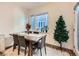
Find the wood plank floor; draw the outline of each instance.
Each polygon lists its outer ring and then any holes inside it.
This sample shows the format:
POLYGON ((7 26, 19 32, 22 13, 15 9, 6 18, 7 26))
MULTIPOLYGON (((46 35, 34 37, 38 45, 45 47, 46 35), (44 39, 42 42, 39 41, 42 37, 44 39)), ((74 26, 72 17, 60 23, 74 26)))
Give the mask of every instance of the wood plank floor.
MULTIPOLYGON (((69 53, 65 52, 60 52, 62 51, 58 50, 48 47, 46 47, 47 54, 46 55, 43 48, 42 51, 42 55, 45 56, 69 56, 69 53)), ((6 50, 5 51, 3 55, 8 56, 24 56, 24 50, 22 49, 20 53, 20 55, 18 55, 18 49, 16 48, 13 52, 13 47, 10 48, 6 50)), ((35 56, 40 56, 40 52, 36 50, 34 54, 32 55, 35 56)), ((28 50, 27 51, 28 53, 28 50)), ((27 54, 26 55, 27 57, 27 54)))

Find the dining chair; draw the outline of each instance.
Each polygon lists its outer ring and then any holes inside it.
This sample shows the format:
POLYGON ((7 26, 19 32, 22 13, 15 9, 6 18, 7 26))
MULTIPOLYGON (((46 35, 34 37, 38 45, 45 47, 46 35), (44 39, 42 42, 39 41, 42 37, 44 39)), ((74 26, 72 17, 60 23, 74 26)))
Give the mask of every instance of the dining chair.
MULTIPOLYGON (((23 31, 26 33, 28 33, 28 31, 23 31)), ((29 31, 29 33, 32 33, 32 31, 29 31)))
POLYGON ((19 45, 18 36, 17 34, 11 34, 9 35, 13 36, 14 43, 13 44, 13 52, 14 50, 15 49, 17 48, 15 47, 19 45))
POLYGON ((44 46, 45 53, 46 55, 46 47, 45 43, 46 39, 46 35, 44 36, 35 43, 33 44, 34 48, 40 50, 40 54, 42 57, 42 49, 44 46))
POLYGON ((25 36, 18 36, 19 43, 18 48, 18 56, 20 53, 20 48, 23 47, 25 48, 25 50, 24 54, 26 55, 26 50, 28 46, 28 41, 25 41, 27 40, 23 37, 25 36))
POLYGON ((23 31, 26 33, 27 33, 27 31, 23 31))
POLYGON ((39 32, 34 31, 33 33, 35 34, 39 34, 39 32))

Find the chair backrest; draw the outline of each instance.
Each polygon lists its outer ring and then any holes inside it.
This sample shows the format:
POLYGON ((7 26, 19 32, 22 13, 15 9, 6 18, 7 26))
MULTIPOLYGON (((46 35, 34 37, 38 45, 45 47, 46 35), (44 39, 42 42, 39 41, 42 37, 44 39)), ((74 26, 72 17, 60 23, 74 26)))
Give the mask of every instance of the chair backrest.
POLYGON ((39 32, 34 31, 33 33, 35 34, 39 34, 39 32))
POLYGON ((46 39, 46 35, 42 37, 41 40, 41 48, 45 46, 46 39))
MULTIPOLYGON (((28 31, 25 31, 25 33, 28 33, 28 31)), ((32 33, 32 31, 29 31, 29 33, 32 33)))
POLYGON ((19 44, 21 46, 25 47, 26 46, 26 42, 24 36, 18 36, 19 44))
POLYGON ((18 35, 14 34, 12 34, 14 42, 14 44, 19 44, 18 37, 18 35))
POLYGON ((27 31, 23 31, 26 33, 27 33, 27 31))
POLYGON ((32 31, 29 31, 29 33, 32 33, 32 31))

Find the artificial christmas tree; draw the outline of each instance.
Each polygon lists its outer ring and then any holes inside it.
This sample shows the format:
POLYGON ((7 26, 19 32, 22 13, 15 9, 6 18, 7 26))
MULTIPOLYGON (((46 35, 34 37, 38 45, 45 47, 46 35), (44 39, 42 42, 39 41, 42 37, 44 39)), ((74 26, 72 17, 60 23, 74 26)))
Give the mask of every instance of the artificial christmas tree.
POLYGON ((65 21, 64 21, 62 16, 61 15, 56 23, 56 27, 54 35, 54 39, 60 44, 60 48, 62 51, 62 42, 67 42, 68 38, 69 40, 68 32, 66 28, 65 21))

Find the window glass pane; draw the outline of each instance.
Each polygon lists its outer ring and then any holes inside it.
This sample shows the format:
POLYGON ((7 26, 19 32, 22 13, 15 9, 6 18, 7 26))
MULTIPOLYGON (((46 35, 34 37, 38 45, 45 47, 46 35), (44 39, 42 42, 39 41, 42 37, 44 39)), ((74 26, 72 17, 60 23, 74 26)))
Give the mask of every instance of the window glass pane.
POLYGON ((37 31, 39 31, 39 32, 47 32, 48 31, 48 14, 42 14, 42 15, 38 15, 38 16, 36 16, 36 18, 34 16, 31 17, 31 27, 33 32, 35 30, 35 28, 37 29, 37 31), (35 20, 35 19, 37 19, 35 20), (36 26, 36 27, 35 27, 36 26))
POLYGON ((48 29, 48 14, 42 14, 44 15, 40 15, 36 17, 37 21, 37 27, 39 32, 47 31, 48 29))

